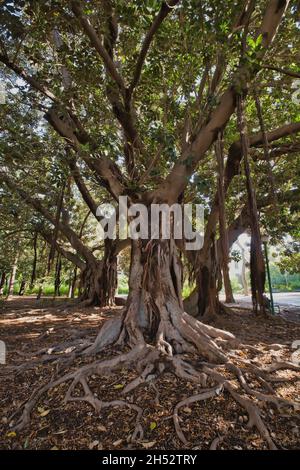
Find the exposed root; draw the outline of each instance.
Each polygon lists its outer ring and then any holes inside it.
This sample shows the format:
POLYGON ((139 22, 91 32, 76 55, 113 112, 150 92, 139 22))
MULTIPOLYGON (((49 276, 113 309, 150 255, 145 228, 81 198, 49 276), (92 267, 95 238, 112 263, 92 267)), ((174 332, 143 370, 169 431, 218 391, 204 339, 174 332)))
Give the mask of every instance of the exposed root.
POLYGON ((89 355, 96 354, 101 351, 108 346, 114 343, 118 338, 121 332, 122 322, 122 318, 118 316, 114 317, 114 318, 107 320, 101 329, 94 343, 84 351, 83 355, 89 355))
POLYGON ((114 407, 127 407, 137 412, 135 427, 134 431, 131 437, 131 440, 134 441, 138 439, 142 439, 144 434, 143 429, 140 423, 143 411, 139 406, 135 405, 123 400, 115 400, 107 402, 98 399, 91 390, 87 382, 85 374, 81 373, 79 377, 75 378, 74 379, 66 394, 64 401, 65 403, 73 401, 79 401, 77 402, 85 401, 93 407, 98 414, 105 408, 114 407), (72 392, 79 382, 82 386, 84 391, 84 395, 80 396, 73 396, 72 392))
POLYGON ((218 436, 220 437, 216 437, 212 442, 210 446, 210 450, 217 450, 218 446, 224 441, 225 437, 226 436, 218 436))
MULTIPOLYGON (((84 366, 74 372, 64 375, 56 380, 52 381, 41 388, 33 392, 33 393, 28 401, 24 406, 22 414, 19 420, 14 427, 15 430, 20 431, 30 422, 30 416, 33 409, 45 393, 51 389, 55 388, 62 384, 72 380, 72 382, 66 394, 65 400, 69 401, 73 398, 71 394, 74 389, 79 382, 82 384, 90 375, 109 373, 119 367, 122 366, 131 364, 139 358, 143 358, 148 352, 148 348, 143 345, 137 347, 126 354, 119 355, 109 360, 98 362, 84 366)), ((87 401, 85 396, 79 400, 87 401)))
MULTIPOLYGON (((98 414, 104 409, 110 407, 126 407, 136 412, 135 426, 131 436, 132 441, 144 439, 142 425, 143 409, 127 399, 128 394, 144 383, 153 383, 160 375, 167 371, 184 380, 194 383, 203 388, 201 392, 181 401, 175 406, 173 417, 176 434, 183 444, 188 445, 188 440, 181 429, 179 411, 184 406, 215 397, 223 391, 228 392, 235 401, 247 411, 249 417, 248 428, 255 427, 271 449, 277 449, 268 429, 263 421, 260 406, 270 404, 276 407, 279 411, 287 407, 295 407, 295 404, 276 395, 275 391, 271 385, 271 374, 277 370, 288 369, 299 372, 300 367, 288 362, 278 362, 266 367, 258 367, 251 362, 242 359, 230 349, 241 345, 232 334, 203 324, 186 314, 180 315, 173 311, 171 317, 168 310, 171 306, 167 302, 161 310, 160 323, 157 328, 156 341, 154 345, 147 344, 141 329, 137 328, 129 310, 124 324, 124 318, 116 317, 105 324, 93 345, 84 350, 84 354, 95 354, 109 345, 130 345, 131 349, 125 353, 116 355, 112 359, 93 362, 52 381, 33 393, 28 402, 23 405, 21 416, 13 428, 19 431, 29 424, 31 412, 45 393, 65 383, 70 383, 64 399, 64 403, 73 402, 88 402, 98 414), (93 393, 89 384, 89 377, 96 375, 108 375, 120 368, 134 366, 138 373, 137 377, 127 384, 122 393, 123 399, 104 401, 93 393), (268 393, 265 393, 252 387, 248 382, 249 375, 259 382, 268 393), (200 360, 194 360, 195 356, 200 356, 200 360), (192 352, 193 356, 187 356, 192 352)), ((216 449, 223 439, 219 437, 211 443, 211 449, 216 449)), ((158 389, 155 397, 158 401, 158 389)))
POLYGON ((240 368, 229 362, 226 366, 228 369, 233 371, 236 375, 241 385, 244 390, 248 395, 252 395, 262 401, 266 402, 271 403, 276 406, 279 411, 282 406, 287 406, 294 407, 297 405, 290 401, 284 399, 280 397, 278 397, 274 394, 267 395, 252 389, 248 384, 240 368))
POLYGON ((176 432, 180 440, 187 446, 188 442, 183 433, 180 425, 178 413, 179 409, 184 406, 200 401, 206 400, 215 396, 221 393, 223 387, 222 386, 218 386, 211 389, 204 390, 201 394, 197 394, 179 402, 176 406, 174 410, 173 417, 174 424, 176 432))
POLYGON ((259 408, 251 401, 247 398, 242 396, 236 392, 233 388, 227 385, 226 387, 232 396, 239 404, 245 408, 249 416, 249 420, 247 426, 250 429, 256 427, 257 429, 268 444, 270 450, 276 450, 277 448, 271 437, 269 432, 266 426, 263 422, 260 413, 259 408))

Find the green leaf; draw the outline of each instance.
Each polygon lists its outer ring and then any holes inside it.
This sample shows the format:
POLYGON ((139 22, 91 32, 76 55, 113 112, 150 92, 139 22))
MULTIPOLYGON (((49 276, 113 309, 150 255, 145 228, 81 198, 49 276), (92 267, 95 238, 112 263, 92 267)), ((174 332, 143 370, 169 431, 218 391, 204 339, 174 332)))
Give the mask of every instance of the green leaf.
POLYGON ((117 389, 123 389, 124 387, 124 385, 122 384, 118 384, 114 385, 114 388, 117 389))
POLYGON ((256 42, 256 47, 260 46, 262 44, 263 36, 264 35, 260 34, 257 39, 256 42))
POLYGON ((154 421, 150 423, 150 430, 152 431, 157 428, 157 423, 154 421))

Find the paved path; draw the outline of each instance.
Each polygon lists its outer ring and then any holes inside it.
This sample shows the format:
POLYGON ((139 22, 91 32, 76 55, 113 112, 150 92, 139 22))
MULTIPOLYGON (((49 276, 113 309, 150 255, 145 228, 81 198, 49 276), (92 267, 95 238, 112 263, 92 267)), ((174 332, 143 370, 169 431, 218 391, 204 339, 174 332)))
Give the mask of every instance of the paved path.
MULTIPOLYGON (((291 306, 300 307, 300 292, 293 292, 289 293, 274 293, 273 295, 275 304, 278 304, 284 306, 290 305, 291 306)), ((241 303, 239 302, 251 303, 251 297, 249 296, 245 296, 237 294, 235 295, 234 295, 236 302, 241 303)), ((268 293, 267 296, 269 297, 268 293)))
MULTIPOLYGON (((294 292, 290 293, 273 293, 275 307, 279 305, 280 311, 280 315, 284 318, 288 320, 296 322, 300 322, 300 292, 294 292)), ((238 307, 243 308, 248 310, 252 308, 251 296, 246 296, 235 294, 234 296, 236 303, 231 307, 238 307)), ((221 301, 225 298, 221 296, 221 301)), ((276 309, 276 313, 278 314, 278 309, 276 309)))

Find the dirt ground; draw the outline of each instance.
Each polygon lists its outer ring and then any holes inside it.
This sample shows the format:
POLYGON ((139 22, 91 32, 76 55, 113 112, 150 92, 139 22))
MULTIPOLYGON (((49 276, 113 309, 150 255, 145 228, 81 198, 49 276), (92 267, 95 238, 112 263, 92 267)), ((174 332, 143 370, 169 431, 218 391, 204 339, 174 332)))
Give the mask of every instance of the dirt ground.
MULTIPOLYGON (((107 318, 120 313, 121 308, 109 309, 92 308, 84 309, 67 301, 46 299, 39 301, 32 298, 14 298, 0 305, 0 340, 5 342, 7 350, 6 365, 0 365, 0 449, 181 449, 183 445, 176 435, 173 420, 173 411, 178 401, 200 392, 200 386, 179 379, 170 373, 166 373, 155 381, 140 385, 126 399, 143 407, 142 425, 145 432, 142 442, 132 443, 130 439, 135 424, 135 413, 130 409, 117 407, 105 409, 98 416, 88 404, 80 402, 62 403, 68 385, 61 385, 45 394, 32 414, 31 422, 21 433, 12 432, 11 417, 36 389, 67 370, 73 370, 94 359, 80 357, 63 367, 58 361, 39 363, 44 354, 36 354, 44 348, 44 353, 51 356, 51 347, 62 342, 80 342, 88 338, 93 339, 107 318), (30 361, 36 361, 30 369, 26 368, 30 361)), ((245 412, 225 391, 220 396, 180 409, 181 427, 189 442, 188 449, 209 449, 214 438, 221 437, 220 449, 267 449, 266 444, 257 431, 248 429, 246 425, 248 420, 245 412)), ((300 338, 300 324, 280 318, 270 319, 255 318, 250 312, 232 311, 232 315, 221 317, 215 325, 231 332, 248 344, 257 346, 260 351, 259 359, 251 358, 255 365, 266 365, 277 360, 291 361, 292 343, 300 338), (284 349, 278 350, 274 344, 284 345, 284 349)), ((288 409, 279 411, 269 407, 262 407, 262 416, 278 449, 300 449, 300 414, 288 409)), ((119 399, 123 387, 136 376, 135 371, 126 369, 108 376, 91 377, 90 385, 95 394, 106 400, 119 399)), ((299 373, 294 371, 279 371, 272 374, 281 377, 282 381, 273 385, 279 395, 300 404, 299 373)), ((108 350, 96 358, 109 357, 117 352, 108 350)), ((16 422, 17 414, 12 421, 16 422)))

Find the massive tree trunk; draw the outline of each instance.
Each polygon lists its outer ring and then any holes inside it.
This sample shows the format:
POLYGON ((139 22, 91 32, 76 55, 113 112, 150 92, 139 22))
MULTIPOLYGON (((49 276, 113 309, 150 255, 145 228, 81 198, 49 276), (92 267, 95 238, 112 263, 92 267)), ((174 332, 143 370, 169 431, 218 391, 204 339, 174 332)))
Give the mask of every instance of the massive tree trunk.
POLYGON ((101 350, 109 344, 115 342, 119 345, 128 345, 133 348, 140 345, 151 344, 156 346, 156 350, 170 356, 177 353, 198 351, 209 360, 223 362, 225 358, 222 352, 207 334, 209 327, 199 322, 185 312, 181 293, 182 289, 182 267, 175 241, 171 240, 144 240, 132 241, 131 262, 129 284, 129 294, 123 316, 112 319, 101 330, 95 343, 89 352, 95 352, 101 350))

